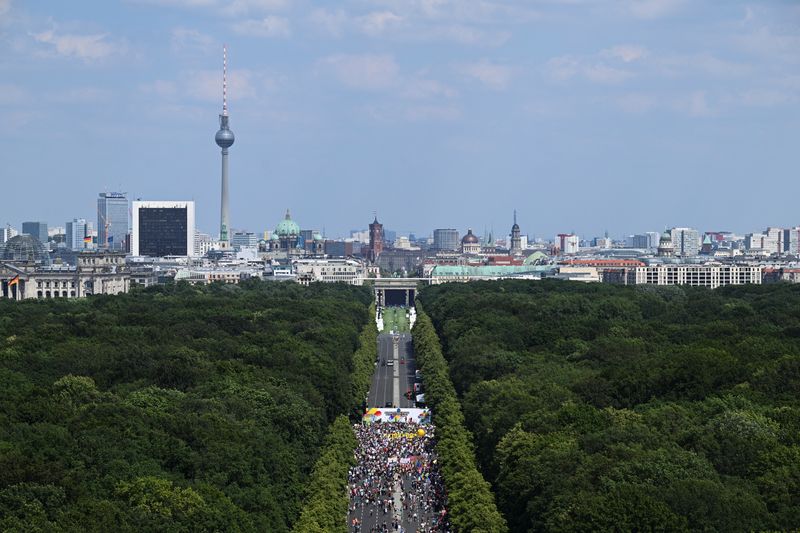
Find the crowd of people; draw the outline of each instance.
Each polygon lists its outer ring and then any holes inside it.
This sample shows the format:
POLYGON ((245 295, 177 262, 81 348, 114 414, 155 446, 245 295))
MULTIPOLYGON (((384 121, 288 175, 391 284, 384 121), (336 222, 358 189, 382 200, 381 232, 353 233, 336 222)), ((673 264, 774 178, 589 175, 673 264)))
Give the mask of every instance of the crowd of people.
POLYGON ((356 465, 350 469, 349 478, 350 504, 349 524, 353 533, 441 533, 450 531, 446 507, 446 496, 434 449, 435 441, 435 428, 431 425, 421 425, 405 422, 358 424, 353 427, 358 441, 356 452, 356 465))

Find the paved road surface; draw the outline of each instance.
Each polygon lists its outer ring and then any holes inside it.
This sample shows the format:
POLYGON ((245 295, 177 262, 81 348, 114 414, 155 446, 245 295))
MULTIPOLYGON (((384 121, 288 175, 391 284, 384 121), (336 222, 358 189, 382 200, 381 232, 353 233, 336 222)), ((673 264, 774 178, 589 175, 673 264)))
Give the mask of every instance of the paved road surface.
POLYGON ((408 333, 401 334, 394 336, 387 333, 381 333, 378 338, 378 360, 367 401, 368 407, 386 407, 387 403, 400 408, 415 407, 414 401, 406 398, 404 393, 413 388, 415 367, 412 345, 412 336, 408 333), (396 353, 393 337, 398 339, 396 353), (390 360, 394 361, 392 367, 388 364, 390 360))
MULTIPOLYGON (((418 475, 412 472, 401 475, 397 481, 379 483, 381 494, 375 501, 366 502, 358 497, 351 499, 351 510, 348 517, 351 532, 356 531, 363 533, 378 531, 413 533, 417 531, 431 531, 431 518, 437 511, 432 508, 424 509, 419 503, 438 501, 433 495, 442 481, 435 466, 432 472, 418 475), (353 519, 358 519, 360 527, 352 528, 353 519), (408 510, 404 513, 402 500, 405 500, 408 510), (416 520, 412 515, 416 512, 416 520)), ((385 408, 387 404, 402 408, 415 407, 414 394, 409 400, 405 395, 406 391, 413 390, 415 366, 411 333, 396 334, 383 333, 378 336, 378 355, 367 403, 368 407, 385 408), (386 364, 391 360, 393 365, 386 364)), ((394 453, 370 449, 365 457, 372 455, 376 464, 385 464, 385 457, 394 453)), ((435 458, 432 443, 425 438, 426 444, 420 454, 430 454, 429 460, 435 458)), ((428 432, 434 432, 435 428, 427 426, 428 432)), ((407 431, 415 431, 412 425, 407 431)))

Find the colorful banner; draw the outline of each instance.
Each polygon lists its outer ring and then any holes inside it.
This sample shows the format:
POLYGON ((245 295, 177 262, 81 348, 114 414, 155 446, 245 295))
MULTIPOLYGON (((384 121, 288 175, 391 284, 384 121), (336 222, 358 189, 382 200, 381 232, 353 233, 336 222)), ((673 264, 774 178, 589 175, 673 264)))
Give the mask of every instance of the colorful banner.
POLYGON ((368 424, 378 422, 386 423, 401 422, 421 424, 429 424, 431 420, 431 415, 429 409, 411 408, 368 408, 362 417, 362 422, 368 424))

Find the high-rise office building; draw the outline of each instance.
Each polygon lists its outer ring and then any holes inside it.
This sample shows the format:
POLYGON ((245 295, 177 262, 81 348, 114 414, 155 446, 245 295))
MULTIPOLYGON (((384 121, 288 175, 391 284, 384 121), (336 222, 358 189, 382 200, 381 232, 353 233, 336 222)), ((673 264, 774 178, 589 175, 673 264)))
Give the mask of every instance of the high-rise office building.
POLYGON ((31 221, 29 222, 23 222, 21 233, 30 235, 37 238, 42 243, 46 245, 48 241, 48 231, 47 222, 39 221, 31 221))
POLYGON ((125 193, 110 192, 112 193, 100 193, 97 203, 97 218, 98 248, 119 251, 124 251, 129 231, 129 211, 128 200, 125 193))
POLYGON ((132 213, 131 255, 138 256, 161 257, 166 256, 194 256, 195 228, 195 206, 193 201, 134 201, 132 213))
POLYGON ((699 255, 701 244, 700 234, 698 230, 691 228, 685 228, 677 227, 670 230, 671 239, 674 249, 674 255, 682 257, 690 257, 699 255))
POLYGON ((80 219, 76 218, 71 221, 66 222, 66 226, 65 233, 66 237, 65 242, 67 248, 74 251, 79 251, 87 248, 86 243, 87 236, 90 240, 91 238, 87 230, 87 223, 86 219, 80 219))
POLYGON ((231 242, 231 246, 235 248, 240 248, 247 247, 252 248, 258 246, 258 237, 255 233, 251 232, 236 232, 232 234, 231 242))
POLYGON ((433 249, 437 251, 458 251, 460 248, 460 242, 458 230, 450 228, 444 228, 440 229, 434 229, 433 234, 433 249))
POLYGON ((793 255, 800 255, 800 227, 795 227, 784 230, 784 237, 783 239, 784 251, 793 255))
POLYGON ((656 249, 659 244, 661 234, 657 232, 647 232, 642 234, 637 234, 629 236, 626 240, 626 247, 630 248, 645 249, 656 249))

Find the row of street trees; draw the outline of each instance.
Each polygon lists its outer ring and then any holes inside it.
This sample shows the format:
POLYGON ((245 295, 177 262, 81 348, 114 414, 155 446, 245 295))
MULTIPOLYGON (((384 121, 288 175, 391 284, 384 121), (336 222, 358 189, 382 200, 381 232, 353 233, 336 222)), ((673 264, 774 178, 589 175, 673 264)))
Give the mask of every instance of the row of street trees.
POLYGON ((456 531, 484 533, 501 533, 507 531, 506 522, 496 507, 494 497, 489 486, 477 468, 471 434, 465 427, 463 414, 450 377, 447 363, 442 353, 438 337, 430 319, 418 304, 417 309, 418 318, 413 329, 413 341, 416 360, 422 376, 425 389, 426 401, 432 410, 437 438, 436 449, 440 459, 442 475, 446 486, 451 524, 456 531))

